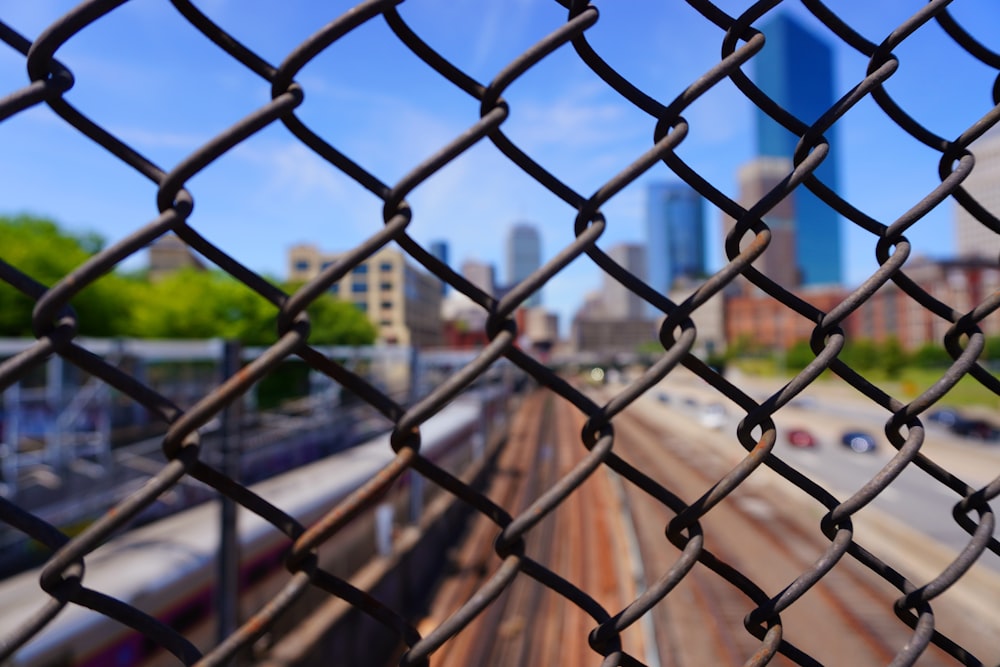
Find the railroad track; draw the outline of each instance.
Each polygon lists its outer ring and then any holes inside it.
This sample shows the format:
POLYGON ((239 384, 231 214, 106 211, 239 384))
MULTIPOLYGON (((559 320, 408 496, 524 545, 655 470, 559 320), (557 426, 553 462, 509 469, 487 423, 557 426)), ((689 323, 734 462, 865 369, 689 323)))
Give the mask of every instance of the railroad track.
MULTIPOLYGON (((600 664, 602 657, 589 647, 588 634, 598 623, 572 603, 522 572, 484 612, 431 656, 431 664, 440 667, 479 665, 571 665, 600 664)), ((615 497, 604 472, 599 470, 526 535, 525 554, 587 593, 612 614, 634 598, 615 497)), ((499 456, 488 496, 514 516, 520 513, 586 454, 580 443, 578 425, 559 398, 541 391, 527 397, 511 426, 508 445, 499 456)), ((492 545, 500 531, 494 522, 481 518, 471 525, 466 540, 453 552, 450 573, 440 585, 420 630, 435 627, 475 594, 479 585, 500 565, 492 545)), ((624 638, 627 650, 630 639, 638 651, 642 648, 637 631, 629 631, 624 638)))
MULTIPOLYGON (((675 513, 660 502, 606 468, 600 468, 527 534, 525 554, 586 592, 613 617, 679 560, 680 552, 663 533, 675 513), (633 572, 642 571, 644 580, 633 586, 633 572), (631 552, 629 531, 635 531, 631 552)), ((768 664, 889 665, 910 637, 910 629, 895 617, 892 605, 899 591, 847 556, 781 615, 783 638, 802 652, 798 662, 778 654, 768 664)), ((430 657, 436 667, 479 665, 599 665, 605 659, 588 644, 588 635, 599 623, 567 599, 522 572, 486 610, 430 657)), ((699 562, 646 616, 621 633, 622 649, 635 662, 663 667, 745 664, 762 646, 744 627, 743 618, 757 606, 741 591, 699 562)), ((740 572, 773 597, 825 553, 830 544, 818 528, 823 509, 803 493, 801 503, 763 493, 760 486, 744 484, 701 519, 706 549, 740 572)), ((579 439, 584 420, 579 411, 546 391, 527 397, 513 424, 507 447, 501 452, 491 487, 486 493, 514 517, 587 455, 579 439)), ((726 463, 707 455, 691 432, 671 429, 667 423, 629 409, 616 417, 614 453, 688 503, 694 502, 727 471, 726 463)), ((441 584, 421 631, 430 630, 459 608, 501 564, 492 547, 500 528, 483 518, 471 525, 467 538, 453 553, 450 575, 441 584)), ((916 664, 932 667, 958 664, 932 645, 916 664)))

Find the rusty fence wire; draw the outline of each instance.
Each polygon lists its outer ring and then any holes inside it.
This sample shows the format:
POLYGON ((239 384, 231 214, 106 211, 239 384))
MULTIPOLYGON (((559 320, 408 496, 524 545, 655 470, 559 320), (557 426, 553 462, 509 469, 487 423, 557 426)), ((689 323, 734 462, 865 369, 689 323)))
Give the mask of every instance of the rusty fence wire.
MULTIPOLYGON (((754 26, 781 1, 753 2, 737 17, 705 0, 686 2, 718 29, 719 61, 668 99, 636 86, 610 66, 588 40, 588 31, 600 21, 597 3, 563 1, 565 20, 488 81, 477 81, 429 46, 406 22, 400 0, 370 0, 321 25, 277 63, 268 62, 186 0, 170 3, 189 25, 259 78, 270 99, 173 166, 155 165, 67 99, 75 81, 73 70, 57 58, 59 50, 125 3, 100 0, 81 4, 36 36, 0 22, 0 38, 23 57, 30 82, 0 99, 0 121, 45 104, 64 122, 158 186, 157 215, 50 286, 0 259, 0 278, 36 302, 31 322, 37 341, 0 365, 0 387, 7 388, 55 354, 131 398, 169 427, 162 441, 163 465, 148 483, 79 534, 71 537, 13 503, 0 497, 0 519, 52 550, 37 584, 51 597, 41 609, 23 609, 23 625, 0 641, 0 658, 12 656, 67 606, 83 606, 127 624, 187 664, 223 664, 274 626, 300 592, 313 586, 345 599, 395 632, 407 649, 403 664, 425 664, 430 653, 471 622, 520 569, 525 535, 585 478, 570 476, 538 498, 529 515, 513 516, 421 454, 421 426, 499 360, 505 358, 589 417, 580 443, 590 458, 663 499, 676 498, 615 453, 613 418, 682 364, 746 411, 737 434, 747 456, 696 503, 673 505, 667 535, 685 565, 623 610, 609 609, 596 619, 593 645, 607 664, 640 664, 639 658, 625 654, 614 637, 659 601, 695 561, 706 565, 758 604, 745 623, 762 647, 751 662, 764 665, 779 653, 808 662, 781 638, 782 613, 843 558, 856 559, 900 590, 895 612, 912 630, 912 639, 896 657, 896 664, 913 664, 931 643, 968 665, 977 660, 935 629, 932 602, 988 550, 1000 555, 990 502, 1000 491, 1000 477, 983 488, 973 488, 920 453, 925 433, 921 415, 966 375, 1000 395, 1000 383, 978 360, 985 343, 979 323, 1000 306, 998 293, 963 311, 934 298, 906 275, 907 231, 940 202, 954 199, 992 231, 1000 233, 1000 221, 961 187, 975 162, 969 145, 997 123, 998 105, 957 137, 938 137, 896 104, 884 86, 898 65, 893 49, 934 23, 984 66, 1000 71, 1000 56, 976 40, 949 13, 948 1, 928 2, 880 43, 869 41, 818 0, 801 3, 833 33, 869 60, 867 74, 810 126, 761 93, 744 71, 766 39, 754 26), (80 344, 71 298, 169 231, 275 306, 276 341, 243 369, 185 409, 80 344), (129 520, 177 485, 192 478, 208 485, 288 535, 289 584, 206 654, 164 623, 87 585, 87 557, 129 520), (392 461, 357 492, 306 526, 206 463, 200 454, 200 429, 292 355, 362 398, 392 422, 392 461), (383 202, 383 225, 290 295, 202 236, 192 216, 195 195, 185 185, 202 170, 265 128, 281 125, 334 171, 352 180, 383 202), (409 405, 400 404, 311 345, 307 306, 370 255, 393 242, 419 264, 484 309, 490 342, 467 365, 409 405), (497 551, 511 567, 492 579, 447 622, 422 636, 402 615, 316 564, 315 553, 392 482, 413 470, 497 523, 497 551), (316 132, 296 113, 308 85, 295 79, 304 67, 346 35, 372 21, 386 22, 401 46, 479 106, 465 130, 394 183, 388 183, 316 132), (525 175, 563 201, 575 238, 502 298, 495 299, 430 254, 407 231, 414 214, 406 198, 415 188, 478 144, 491 144, 525 175), (516 309, 572 261, 584 257, 667 316, 658 331, 663 351, 645 373, 602 406, 559 377, 553 369, 517 345, 516 309), (647 151, 586 196, 540 165, 503 131, 512 110, 502 95, 513 82, 560 50, 569 49, 613 90, 648 116, 652 139, 647 151), (655 166, 665 164, 718 210, 736 221, 725 243, 727 263, 677 304, 616 264, 597 244, 607 224, 601 207, 655 166), (770 598, 736 569, 714 559, 700 538, 700 520, 760 466, 768 466, 828 509, 820 524, 831 545, 822 558, 777 595, 770 598), (890 414, 885 431, 897 453, 881 471, 850 497, 838 499, 770 453, 776 437, 773 415, 828 370, 890 414), (760 403, 690 353, 698 333, 691 315, 740 276, 814 325, 810 344, 816 359, 781 390, 760 403), (872 101, 912 139, 940 153, 940 184, 892 223, 877 222, 845 201, 812 174, 829 149, 824 134, 862 100, 872 101), (751 263, 767 251, 771 231, 761 219, 795 189, 806 189, 875 238, 880 267, 836 306, 824 312, 754 268, 751 263), (725 80, 800 138, 790 174, 757 202, 740 205, 678 156, 689 129, 684 110, 725 80), (842 323, 882 286, 891 283, 951 327, 941 343, 954 361, 936 384, 908 403, 883 392, 837 356, 846 343, 842 323), (955 494, 954 517, 969 536, 957 560, 927 583, 916 585, 852 540, 852 517, 912 466, 955 494)), ((564 590, 565 582, 534 564, 531 575, 554 590, 564 590)), ((993 105, 1000 104, 1000 83, 992 89, 993 105)))

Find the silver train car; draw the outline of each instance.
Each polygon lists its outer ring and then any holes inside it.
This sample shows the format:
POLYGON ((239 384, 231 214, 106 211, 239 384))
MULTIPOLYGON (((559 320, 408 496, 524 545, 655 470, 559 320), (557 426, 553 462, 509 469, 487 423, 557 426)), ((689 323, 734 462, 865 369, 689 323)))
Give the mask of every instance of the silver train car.
MULTIPOLYGON (((214 592, 220 536, 219 502, 213 501, 137 528, 107 542, 87 557, 83 584, 140 609, 166 623, 201 648, 212 645, 214 638, 214 592)), ((87 608, 69 603, 44 629, 2 663, 6 667, 98 667, 177 664, 177 659, 134 630, 87 608)), ((252 486, 254 492, 307 525, 368 480, 393 457, 387 434, 252 486)), ((507 395, 500 387, 486 387, 459 397, 421 427, 421 454, 455 475, 472 461, 482 456, 489 431, 505 420, 507 395)), ((240 604, 244 617, 256 610, 287 581, 289 574, 282 564, 291 542, 285 535, 258 516, 240 508, 238 519, 240 604)), ((0 650, 13 632, 49 598, 38 584, 39 571, 34 569, 0 582, 0 650)), ((363 565, 376 555, 374 508, 350 524, 321 549, 321 563, 336 562, 338 568, 363 565)), ((421 508, 411 505, 429 501, 428 495, 436 491, 431 484, 411 484, 411 473, 406 473, 380 502, 393 507, 397 521, 419 514, 421 508)))

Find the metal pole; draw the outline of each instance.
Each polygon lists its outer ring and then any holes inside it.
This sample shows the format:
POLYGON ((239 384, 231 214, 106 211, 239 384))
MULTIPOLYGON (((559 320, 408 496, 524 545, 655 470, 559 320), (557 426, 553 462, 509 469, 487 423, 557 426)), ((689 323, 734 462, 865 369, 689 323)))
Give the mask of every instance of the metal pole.
MULTIPOLYGON (((221 523, 216 595, 216 608, 218 613, 217 630, 219 644, 238 628, 239 570, 240 556, 237 529, 237 502, 222 494, 221 500, 221 523)), ((240 436, 240 400, 236 399, 221 412, 220 467, 223 474, 235 481, 239 482, 240 436)), ((229 378, 239 372, 241 365, 241 349, 239 341, 226 341, 223 351, 222 374, 224 378, 229 378)))

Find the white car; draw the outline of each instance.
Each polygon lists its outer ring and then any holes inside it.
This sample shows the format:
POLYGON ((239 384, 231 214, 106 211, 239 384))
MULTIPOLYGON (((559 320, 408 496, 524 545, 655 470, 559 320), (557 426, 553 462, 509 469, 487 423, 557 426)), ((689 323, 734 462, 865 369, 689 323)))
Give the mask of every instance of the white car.
POLYGON ((718 430, 725 426, 727 419, 727 413, 725 407, 720 403, 709 403, 702 407, 698 413, 698 422, 704 427, 718 430))

